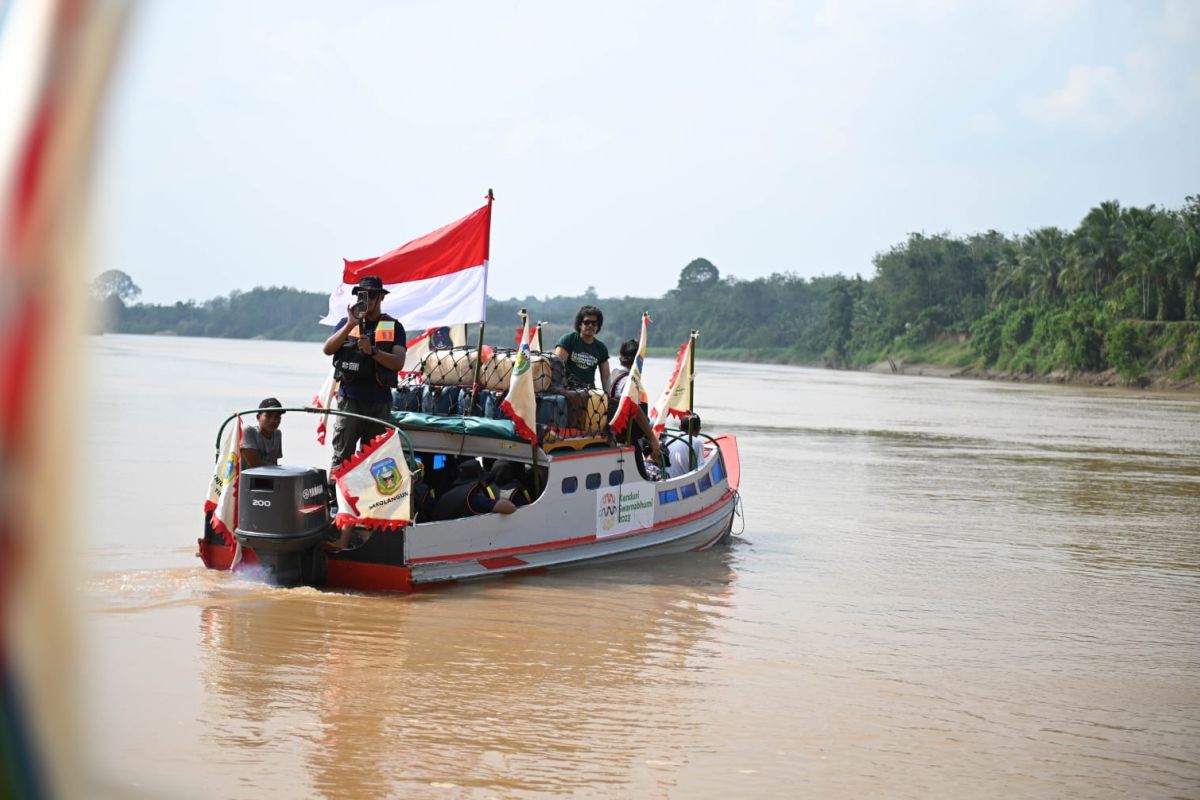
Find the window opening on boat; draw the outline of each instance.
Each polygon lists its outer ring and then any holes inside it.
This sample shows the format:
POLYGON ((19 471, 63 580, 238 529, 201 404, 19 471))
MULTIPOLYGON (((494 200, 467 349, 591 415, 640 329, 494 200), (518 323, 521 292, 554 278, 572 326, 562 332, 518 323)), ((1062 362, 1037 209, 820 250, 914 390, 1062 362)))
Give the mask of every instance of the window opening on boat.
POLYGON ((721 461, 719 458, 714 461, 713 467, 710 473, 714 483, 719 482, 725 477, 723 466, 721 461))
POLYGON ((700 491, 705 491, 712 487, 712 481, 710 475, 706 474, 699 479, 698 486, 700 491))
POLYGON ((674 489, 659 491, 659 500, 660 504, 663 504, 675 502, 679 500, 678 490, 674 489))
POLYGON ((591 473, 586 476, 585 481, 585 485, 587 489, 592 490, 598 489, 601 485, 602 481, 600 473, 591 473))
POLYGON ((609 486, 615 486, 622 485, 624 481, 624 472, 620 469, 609 472, 609 486))
POLYGON ((680 487, 682 497, 686 499, 687 498, 695 496, 698 494, 695 484, 689 483, 680 487))
POLYGON ((562 493, 567 494, 574 493, 578 488, 578 478, 574 476, 564 477, 562 481, 562 493))

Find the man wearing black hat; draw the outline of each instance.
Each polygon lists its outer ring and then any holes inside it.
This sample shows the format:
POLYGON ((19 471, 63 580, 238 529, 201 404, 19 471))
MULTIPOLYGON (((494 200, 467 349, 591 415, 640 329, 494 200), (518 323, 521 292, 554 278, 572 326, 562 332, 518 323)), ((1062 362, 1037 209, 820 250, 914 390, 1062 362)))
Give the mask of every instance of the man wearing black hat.
POLYGON ((282 408, 280 401, 272 396, 260 401, 257 417, 258 426, 251 425, 244 427, 239 448, 242 467, 246 468, 270 465, 277 465, 282 457, 282 433, 279 429, 283 412, 268 410, 282 408))
MULTIPOLYGON (((392 388, 397 385, 397 372, 403 369, 406 349, 406 333, 400 322, 381 311, 382 298, 388 293, 379 277, 368 276, 361 279, 354 291, 357 302, 347 308, 347 317, 340 322, 336 332, 324 342, 323 352, 332 358, 339 384, 337 409, 379 419, 390 419, 392 388)), ((354 418, 337 416, 334 421, 332 466, 336 468, 353 455, 359 445, 384 432, 383 426, 354 418)))

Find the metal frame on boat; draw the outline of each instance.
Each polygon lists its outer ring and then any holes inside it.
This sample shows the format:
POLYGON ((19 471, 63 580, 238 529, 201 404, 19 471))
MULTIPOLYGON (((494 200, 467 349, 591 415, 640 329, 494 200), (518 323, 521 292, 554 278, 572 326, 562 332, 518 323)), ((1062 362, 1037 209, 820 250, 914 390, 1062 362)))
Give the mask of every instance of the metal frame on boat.
MULTIPOLYGON (((397 412, 392 421, 380 423, 399 431, 410 466, 417 452, 469 458, 502 459, 543 469, 544 481, 535 500, 510 514, 491 513, 441 521, 416 520, 395 530, 364 531, 364 540, 354 548, 326 554, 312 525, 294 535, 238 529, 232 533, 215 529, 208 513, 198 554, 207 568, 222 570, 262 567, 275 582, 367 590, 402 591, 458 581, 708 549, 729 537, 737 506, 740 469, 735 436, 696 434, 703 441, 702 456, 688 473, 654 482, 640 475, 633 447, 610 442, 608 436, 533 445, 517 436, 511 422, 473 417, 447 417, 397 412), (294 570, 283 566, 276 549, 304 562, 294 570)), ((261 467, 243 472, 266 486, 295 478, 297 468, 261 467)), ((231 414, 218 431, 218 449, 226 426, 235 418, 260 411, 256 408, 231 414)), ((346 412, 305 407, 279 410, 354 416, 346 412)), ((325 480, 323 470, 311 468, 309 480, 325 480)), ((334 530, 327 511, 321 518, 329 532, 334 530)))

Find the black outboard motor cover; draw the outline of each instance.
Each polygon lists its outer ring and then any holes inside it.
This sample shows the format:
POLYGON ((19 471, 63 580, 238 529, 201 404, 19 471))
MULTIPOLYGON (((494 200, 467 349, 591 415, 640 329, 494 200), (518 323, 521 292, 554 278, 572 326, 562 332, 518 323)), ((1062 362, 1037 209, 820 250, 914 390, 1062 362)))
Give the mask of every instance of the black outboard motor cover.
POLYGON ((279 465, 251 468, 242 471, 239 488, 239 518, 236 536, 243 545, 253 549, 272 580, 281 585, 314 584, 324 582, 324 560, 318 544, 331 526, 326 471, 317 468, 279 465))

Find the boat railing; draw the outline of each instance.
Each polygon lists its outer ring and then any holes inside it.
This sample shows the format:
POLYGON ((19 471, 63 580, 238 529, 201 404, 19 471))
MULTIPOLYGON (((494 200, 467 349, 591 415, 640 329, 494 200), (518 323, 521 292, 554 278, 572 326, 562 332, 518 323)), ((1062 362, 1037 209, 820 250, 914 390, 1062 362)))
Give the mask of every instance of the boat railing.
POLYGON ((665 429, 659 436, 660 447, 665 451, 670 442, 679 441, 687 441, 689 452, 689 472, 697 469, 701 465, 696 460, 695 453, 690 440, 696 438, 707 440, 712 446, 718 457, 722 459, 722 463, 724 467, 723 453, 718 442, 711 436, 703 432, 699 432, 689 435, 687 431, 680 429, 665 429))
POLYGON ((246 415, 267 412, 297 412, 309 414, 342 416, 359 419, 391 428, 401 437, 402 445, 409 468, 415 470, 417 466, 411 441, 407 433, 394 421, 381 419, 352 412, 308 406, 303 407, 284 407, 254 408, 235 412, 226 417, 219 428, 215 442, 215 461, 221 458, 221 444, 226 428, 233 420, 246 415))

